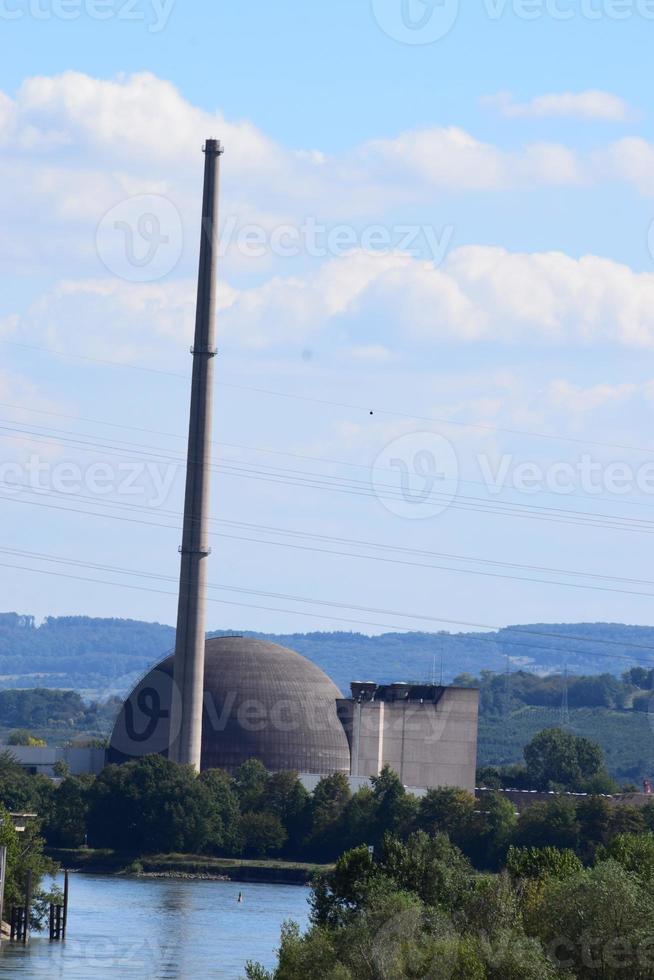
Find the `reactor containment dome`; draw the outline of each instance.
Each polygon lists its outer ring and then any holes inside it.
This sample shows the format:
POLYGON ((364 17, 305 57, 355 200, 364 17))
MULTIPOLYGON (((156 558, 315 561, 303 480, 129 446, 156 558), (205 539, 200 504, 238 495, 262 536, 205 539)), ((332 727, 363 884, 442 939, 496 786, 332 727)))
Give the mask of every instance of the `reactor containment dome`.
MULTIPOLYGON (((201 770, 219 768, 232 772, 248 759, 258 759, 271 771, 293 771, 321 774, 350 771, 350 750, 347 737, 337 713, 337 701, 342 695, 334 683, 319 667, 295 652, 270 642, 241 637, 218 637, 206 641, 202 730, 201 770)), ((173 659, 171 655, 149 672, 134 689, 123 705, 111 737, 108 762, 123 762, 152 754, 168 755, 169 747, 178 733, 170 732, 171 706, 179 694, 173 683, 173 659)))

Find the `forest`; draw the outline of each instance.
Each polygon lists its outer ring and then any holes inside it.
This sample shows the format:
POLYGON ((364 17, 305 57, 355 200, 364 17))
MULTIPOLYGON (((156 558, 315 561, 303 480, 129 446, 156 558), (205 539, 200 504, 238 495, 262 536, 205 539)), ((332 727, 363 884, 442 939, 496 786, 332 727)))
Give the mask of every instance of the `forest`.
MULTIPOLYGON (((619 676, 629 661, 635 664, 651 660, 654 649, 654 628, 605 623, 541 624, 515 626, 496 631, 387 633, 377 636, 348 632, 281 634, 260 634, 233 627, 216 630, 210 635, 242 634, 278 642, 312 659, 346 692, 351 681, 369 677, 383 683, 399 680, 416 681, 440 677, 441 665, 446 683, 463 672, 478 676, 483 669, 503 674, 509 657, 512 672, 523 668, 534 674, 563 673, 567 663, 570 674, 587 675, 610 673, 619 676)), ((174 643, 173 626, 129 620, 83 617, 49 617, 37 625, 31 615, 0 614, 0 684, 7 688, 50 687, 75 689, 96 700, 113 694, 124 695, 139 676, 170 652, 174 643)))
MULTIPOLYGON (((283 926, 277 967, 271 972, 252 962, 245 967, 248 980, 300 980, 320 976, 330 980, 566 980, 577 977, 654 979, 654 801, 640 807, 615 803, 591 790, 608 778, 599 746, 558 729, 543 731, 524 750, 526 780, 533 786, 587 787, 587 796, 554 796, 519 813, 499 791, 478 800, 458 788, 438 788, 419 798, 409 794, 389 767, 353 795, 343 774, 328 776, 309 794, 293 773, 270 774, 254 759, 231 775, 217 770, 197 773, 156 756, 105 770, 98 778, 61 775, 58 784, 24 772, 7 754, 0 755, 0 817, 10 809, 35 808, 41 821, 31 829, 30 859, 41 877, 48 869, 42 846, 113 848, 122 855, 125 873, 141 873, 140 856, 163 854, 226 855, 307 860, 325 865, 312 880, 310 927, 304 936, 292 922, 283 926)), ((19 889, 26 853, 12 844, 11 889, 19 889)))

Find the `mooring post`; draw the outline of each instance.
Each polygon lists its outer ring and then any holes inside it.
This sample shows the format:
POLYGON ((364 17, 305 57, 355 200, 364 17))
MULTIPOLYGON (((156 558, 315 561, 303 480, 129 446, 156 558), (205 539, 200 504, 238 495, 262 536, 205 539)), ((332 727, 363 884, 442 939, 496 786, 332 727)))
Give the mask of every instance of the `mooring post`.
POLYGON ((27 873, 26 888, 26 894, 24 914, 25 917, 23 935, 23 943, 27 943, 29 937, 32 900, 32 872, 30 869, 27 873))
POLYGON ((53 903, 50 903, 49 920, 49 937, 51 942, 55 937, 54 933, 55 931, 55 907, 53 903))
POLYGON ((64 873, 64 895, 63 914, 62 931, 61 938, 66 939, 67 918, 68 914, 69 888, 69 873, 67 869, 64 873))
POLYGON ((2 846, 0 849, 0 939, 3 919, 4 907, 4 896, 6 872, 7 850, 7 846, 2 846))

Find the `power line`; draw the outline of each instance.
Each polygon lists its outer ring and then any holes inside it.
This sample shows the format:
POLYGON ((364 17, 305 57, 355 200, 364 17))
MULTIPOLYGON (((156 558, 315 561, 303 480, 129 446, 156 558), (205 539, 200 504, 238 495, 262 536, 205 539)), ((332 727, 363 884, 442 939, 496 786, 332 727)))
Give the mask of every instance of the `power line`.
MULTIPOLYGON (((448 508, 512 518, 522 518, 609 530, 634 531, 641 533, 654 533, 654 522, 641 518, 621 518, 606 514, 591 514, 566 508, 548 507, 532 504, 486 500, 482 498, 433 490, 421 503, 433 498, 438 501, 445 497, 448 508)), ((213 469, 217 469, 224 475, 261 481, 284 486, 293 486, 377 499, 406 503, 404 492, 389 484, 377 484, 374 489, 362 481, 303 471, 245 463, 224 458, 220 463, 211 464, 213 469)), ((118 440, 119 446, 80 439, 77 435, 74 439, 66 435, 52 435, 34 432, 14 426, 0 426, 0 431, 9 432, 9 437, 24 441, 68 443, 79 449, 95 453, 101 450, 104 454, 126 456, 124 447, 128 446, 133 454, 183 466, 183 456, 167 455, 165 450, 118 440)))
MULTIPOLYGON (((371 555, 290 543, 282 541, 273 541, 216 531, 209 531, 211 535, 233 540, 356 559, 374 561, 411 567, 424 568, 458 574, 464 574, 503 579, 521 582, 612 593, 643 598, 654 598, 654 593, 576 582, 565 582, 479 569, 457 568, 431 563, 419 562, 379 555, 371 555)), ((459 561, 476 562, 498 566, 506 566, 524 570, 539 570, 553 574, 576 575, 624 582, 630 584, 640 584, 654 586, 654 581, 621 578, 574 571, 546 569, 533 566, 495 562, 488 560, 426 552, 415 550, 415 554, 459 561)), ((37 501, 25 500, 0 494, 0 500, 11 502, 51 508, 68 512, 171 530, 181 530, 181 526, 83 510, 72 506, 61 507, 37 501)), ((365 546, 412 553, 413 549, 400 548, 329 537, 307 533, 301 536, 349 543, 356 546, 365 546)), ((296 536, 303 532, 282 532, 255 525, 247 525, 243 527, 296 536)), ((115 506, 123 508, 131 505, 100 501, 92 501, 101 506, 115 506)), ((30 489, 26 492, 38 495, 51 495, 57 491, 38 491, 30 489)), ((232 525, 241 526, 242 522, 223 522, 232 525)))
MULTIPOLYGON (((572 637, 565 634, 555 634, 518 627, 501 627, 455 620, 449 620, 433 616, 350 604, 327 600, 245 588, 228 585, 210 584, 209 589, 231 591, 263 598, 278 599, 294 602, 386 616, 390 616, 492 630, 502 632, 570 639, 576 642, 615 644, 621 647, 633 647, 654 651, 654 647, 599 638, 572 637)), ((176 577, 107 565, 41 553, 8 548, 0 548, 1 553, 28 559, 87 568, 94 570, 165 582, 177 582, 176 577)), ((0 567, 50 575, 106 585, 111 585, 158 593, 175 597, 177 593, 140 586, 75 576, 64 573, 31 568, 0 562, 0 567)), ((499 644, 521 646, 526 648, 553 651, 559 648, 509 641, 491 634, 447 634, 447 639, 463 639, 484 640, 499 644)), ((326 616, 319 614, 325 619, 398 630, 406 632, 424 632, 424 630, 408 629, 404 626, 326 616)), ((654 662, 633 655, 628 657, 620 654, 603 654, 593 650, 592 656, 650 664, 654 662)), ((249 607, 314 617, 316 612, 306 613, 296 610, 280 609, 255 605, 249 607)), ((244 604, 209 597, 210 601, 239 606, 244 604)), ((508 670, 510 674, 511 662, 507 655, 508 670)), ((589 656, 581 651, 571 651, 583 656, 589 656)))
MULTIPOLYGON (((356 411, 369 415, 371 410, 376 414, 416 421, 499 433, 550 441, 639 452, 650 455, 654 453, 654 448, 592 440, 554 434, 492 425, 487 423, 476 423, 433 416, 424 416, 403 411, 353 403, 343 402, 275 390, 256 386, 240 385, 225 382, 218 379, 217 383, 220 387, 250 392, 283 399, 293 400, 356 411)), ((69 358, 124 369, 134 370, 187 380, 189 375, 131 363, 55 350, 41 346, 2 339, 0 342, 18 348, 36 351, 64 358, 69 358)))
MULTIPOLYGON (((186 440, 186 435, 77 415, 73 415, 49 410, 33 408, 29 406, 6 402, 0 402, 0 406, 9 409, 90 424, 94 424, 175 439, 186 440)), ((257 453, 264 455, 273 455, 325 464, 365 470, 369 473, 373 467, 369 464, 337 459, 330 457, 323 457, 276 449, 258 447, 235 443, 212 440, 212 446, 257 453)), ((654 503, 594 496, 588 493, 575 493, 565 495, 589 500, 593 503, 603 503, 615 506, 625 506, 654 508, 654 503)), ((482 481, 457 478, 457 482, 475 486, 487 487, 487 483, 482 481)), ((560 498, 561 494, 553 490, 539 489, 539 494, 560 498)), ((70 434, 68 430, 49 429, 66 435, 70 434)), ((82 437, 93 438, 87 433, 71 433, 82 437)), ((374 466, 374 469, 383 469, 389 472, 394 472, 391 468, 374 466)), ((503 486, 501 490, 511 490, 514 488, 503 486)), ((139 444, 125 443, 125 445, 138 446, 139 444)), ((180 455, 181 461, 186 458, 180 455)), ((144 447, 154 449, 158 447, 144 447)))

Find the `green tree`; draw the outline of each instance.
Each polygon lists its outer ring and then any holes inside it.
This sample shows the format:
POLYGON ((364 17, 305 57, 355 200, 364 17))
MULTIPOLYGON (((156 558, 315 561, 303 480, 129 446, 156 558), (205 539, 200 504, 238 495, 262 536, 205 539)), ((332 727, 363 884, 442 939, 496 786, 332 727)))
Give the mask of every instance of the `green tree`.
POLYGON ((623 804, 612 808, 611 819, 611 835, 642 833, 646 830, 646 823, 642 811, 639 807, 623 804))
POLYGON ((515 841, 518 846, 539 848, 552 847, 576 851, 578 846, 579 829, 574 802, 564 797, 552 799, 549 803, 537 803, 523 811, 519 816, 515 834, 515 841))
POLYGON ((68 848, 80 847, 85 842, 90 793, 95 780, 91 775, 80 777, 69 777, 63 780, 54 793, 48 815, 45 822, 44 833, 48 844, 59 847, 68 848))
POLYGON ((8 810, 16 812, 27 812, 31 811, 41 813, 47 810, 53 791, 53 787, 51 781, 42 775, 32 776, 25 771, 10 751, 1 751, 0 756, 0 804, 5 806, 8 810))
POLYGON ((506 865, 508 873, 514 878, 552 878, 562 879, 577 874, 583 870, 583 865, 575 853, 569 849, 561 850, 553 847, 535 848, 518 848, 511 846, 508 851, 506 865))
POLYGON ((375 830, 375 824, 377 809, 377 802, 370 787, 363 787, 354 794, 345 806, 341 823, 342 827, 341 852, 364 843, 372 844, 376 835, 375 830))
POLYGON ((499 793, 493 793, 484 798, 484 829, 477 837, 478 845, 474 847, 475 840, 468 840, 468 847, 463 849, 474 859, 477 866, 484 866, 495 870, 505 866, 507 852, 516 832, 518 818, 513 804, 499 793))
POLYGON ((601 861, 610 859, 615 861, 627 871, 649 884, 654 886, 654 834, 650 832, 638 834, 629 833, 616 835, 606 847, 601 848, 598 853, 598 860, 601 861))
POLYGON ((482 830, 482 821, 477 812, 477 805, 474 797, 464 790, 451 787, 432 789, 419 800, 417 822, 418 826, 429 834, 446 833, 455 844, 466 852, 474 852, 478 855, 481 846, 480 837, 482 830))
POLYGON ((603 757, 601 748, 596 744, 558 728, 544 730, 534 737, 523 750, 528 773, 534 788, 544 790, 556 787, 572 790, 583 790, 585 781, 603 772, 603 757))
POLYGON ((204 849, 214 853, 231 855, 240 853, 243 845, 240 827, 240 812, 239 801, 231 776, 222 770, 210 769, 202 772, 199 777, 199 781, 207 794, 210 806, 210 825, 207 840, 204 849))
POLYGON ((396 888, 417 894, 429 906, 440 906, 450 911, 458 908, 472 884, 472 867, 462 851, 451 842, 446 834, 430 836, 420 831, 413 834, 405 843, 390 835, 385 838, 379 860, 376 866, 378 872, 391 879, 396 888))
POLYGON ((308 831, 303 847, 307 855, 327 860, 332 859, 342 852, 342 821, 345 810, 352 797, 348 779, 344 773, 338 772, 325 777, 318 783, 309 801, 308 831))
POLYGON ((242 815, 240 823, 240 830, 243 841, 243 851, 246 857, 258 858, 277 854, 282 850, 287 839, 287 835, 281 820, 274 814, 264 812, 260 813, 248 812, 242 815))
POLYGON ((405 836, 412 830, 417 812, 418 802, 415 797, 407 793, 399 777, 389 766, 385 765, 379 775, 371 778, 373 800, 375 813, 372 844, 379 844, 386 833, 390 833, 405 836))
POLYGON ((592 863, 597 849, 607 843, 611 835, 611 829, 613 809, 605 798, 595 796, 578 800, 576 809, 579 828, 579 852, 585 862, 592 863))
POLYGON ((57 865, 43 854, 44 841, 40 834, 38 821, 28 821, 25 830, 19 834, 16 830, 9 813, 4 807, 0 806, 0 845, 7 847, 7 858, 5 888, 5 911, 15 905, 23 904, 25 900, 25 888, 28 870, 32 873, 32 882, 34 902, 34 910, 32 924, 35 928, 41 928, 48 899, 51 894, 43 890, 43 880, 45 876, 54 874, 57 869, 57 865))
POLYGON ((119 766, 109 765, 95 781, 90 792, 88 822, 89 843, 96 847, 107 847, 135 854, 143 854, 200 851, 211 837, 212 825, 211 799, 206 788, 191 767, 178 765, 157 754, 119 766))
POLYGON ((11 746, 38 747, 46 747, 48 742, 33 735, 31 732, 25 729, 20 729, 11 732, 7 740, 7 744, 11 746))
POLYGON ((446 833, 454 840, 462 830, 474 822, 477 805, 474 797, 464 790, 452 787, 431 789, 420 799, 418 820, 422 829, 429 833, 446 833))
POLYGON ((529 922, 530 927, 563 968, 579 978, 646 978, 651 978, 651 922, 654 915, 654 902, 650 894, 633 876, 614 860, 608 860, 563 880, 550 879, 544 885, 539 902, 529 922))
POLYGON ((265 812, 270 813, 279 819, 286 833, 289 847, 294 851, 298 850, 307 833, 310 817, 309 806, 310 796, 294 772, 282 772, 273 774, 269 777, 263 799, 263 805, 265 812))
POLYGON ((263 804, 264 796, 268 785, 269 775, 264 765, 259 760, 251 759, 239 766, 234 778, 234 782, 241 809, 244 812, 260 810, 263 804))

